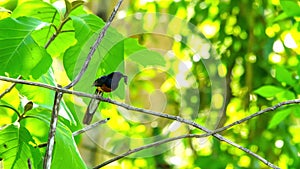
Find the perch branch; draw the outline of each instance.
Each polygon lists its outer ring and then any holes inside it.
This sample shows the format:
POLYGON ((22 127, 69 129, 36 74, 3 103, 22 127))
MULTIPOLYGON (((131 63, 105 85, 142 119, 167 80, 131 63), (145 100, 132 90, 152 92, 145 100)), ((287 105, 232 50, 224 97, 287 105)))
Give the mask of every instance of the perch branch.
POLYGON ((161 145, 162 144, 177 140, 185 138, 199 138, 203 137, 202 135, 192 134, 185 134, 187 135, 183 135, 175 137, 162 140, 157 141, 140 147, 130 150, 128 150, 128 151, 109 160, 104 162, 99 165, 94 167, 93 169, 98 169, 103 167, 113 162, 125 157, 129 155, 140 151, 145 149, 161 145))
POLYGON ((236 125, 240 124, 253 118, 262 114, 272 111, 274 111, 279 108, 286 105, 294 104, 298 104, 300 103, 300 99, 297 99, 293 100, 289 100, 281 102, 271 107, 266 108, 248 116, 244 118, 227 125, 221 128, 219 128, 211 132, 206 133, 201 136, 208 136, 217 133, 219 133, 228 129, 236 125))
MULTIPOLYGON (((73 94, 77 96, 92 98, 95 98, 105 102, 111 103, 124 108, 128 110, 131 110, 151 115, 166 118, 173 120, 175 120, 195 127, 207 133, 206 136, 212 135, 221 141, 223 141, 233 146, 238 148, 247 153, 255 157, 267 165, 273 168, 279 168, 258 155, 243 147, 225 138, 219 134, 216 133, 192 121, 184 119, 178 116, 174 116, 153 111, 135 107, 106 98, 104 98, 100 96, 90 94, 82 92, 68 90, 68 89, 56 87, 50 85, 34 82, 27 81, 18 79, 16 79, 0 76, 0 80, 31 85, 47 88, 52 90, 59 91, 64 93, 73 94)), ((272 107, 266 109, 258 114, 256 113, 247 119, 248 120, 260 114, 276 110, 276 109, 285 105, 300 103, 300 99, 295 99, 297 100, 290 100, 283 102, 280 103, 272 107)), ((229 126, 231 127, 240 123, 236 123, 236 124, 229 126)), ((243 118, 241 122, 244 122, 243 118)))
POLYGON ((50 126, 49 136, 48 138, 47 147, 44 160, 44 169, 50 169, 51 167, 52 157, 55 140, 55 136, 57 123, 58 121, 59 105, 62 98, 63 94, 62 92, 56 92, 55 96, 54 103, 52 111, 50 126))
POLYGON ((119 0, 115 7, 114 8, 110 16, 110 17, 101 31, 95 42, 92 46, 86 59, 80 71, 71 83, 69 84, 64 88, 69 89, 72 87, 76 84, 78 83, 78 82, 81 78, 87 69, 88 66, 91 60, 91 59, 97 48, 103 39, 106 33, 106 32, 111 24, 115 16, 121 5, 123 1, 124 0, 119 0))

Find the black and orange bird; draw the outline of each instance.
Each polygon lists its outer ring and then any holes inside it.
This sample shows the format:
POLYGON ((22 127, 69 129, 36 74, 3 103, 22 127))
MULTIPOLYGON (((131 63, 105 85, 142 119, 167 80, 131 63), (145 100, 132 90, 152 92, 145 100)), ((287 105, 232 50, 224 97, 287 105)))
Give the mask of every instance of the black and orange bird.
MULTIPOLYGON (((118 88, 119 82, 123 77, 124 79, 125 84, 127 84, 127 76, 119 72, 113 72, 105 76, 103 76, 95 80, 95 81, 92 86, 96 86, 96 89, 95 94, 103 96, 103 93, 106 92, 111 92, 118 88)), ((100 104, 100 100, 94 99, 92 99, 89 104, 84 117, 83 120, 83 124, 90 124, 91 121, 97 109, 99 104, 100 104)))

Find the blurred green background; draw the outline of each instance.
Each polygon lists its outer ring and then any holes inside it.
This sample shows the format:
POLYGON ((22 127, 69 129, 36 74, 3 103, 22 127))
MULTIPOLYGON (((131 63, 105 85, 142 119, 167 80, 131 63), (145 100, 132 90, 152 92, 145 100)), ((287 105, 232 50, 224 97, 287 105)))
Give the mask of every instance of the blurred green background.
MULTIPOLYGON (((188 1, 180 0, 125 0, 113 24, 114 28, 122 33, 127 33, 134 29, 143 30, 141 34, 130 35, 143 45, 165 57, 164 61, 153 61, 153 67, 144 67, 125 60, 125 69, 130 78, 125 102, 135 106, 180 116, 193 120, 211 129, 224 126, 258 111, 282 101, 298 98, 300 93, 299 82, 300 68, 299 64, 300 58, 300 9, 298 1, 288 0, 192 0, 188 1), (168 19, 169 23, 145 17, 150 13, 169 14, 178 19, 168 19), (124 18, 134 19, 139 18, 145 22, 138 28, 134 27, 134 20, 128 21, 133 24, 126 27, 118 22, 124 18), (146 32, 153 32, 161 27, 168 27, 165 35, 146 32), (204 41, 197 45, 192 40, 196 33, 204 41), (193 32, 185 32, 184 27, 188 27, 193 32), (209 57, 208 61, 199 58, 209 57), (195 52, 193 44, 199 51, 195 52)), ((94 166, 113 157, 117 154, 157 140, 182 134, 202 132, 186 126, 173 123, 169 120, 134 113, 101 103, 101 116, 111 118, 107 125, 96 131, 92 131, 78 139, 79 148, 82 156, 89 166, 94 166), (177 131, 169 133, 174 127, 177 131)), ((117 161, 102 168, 111 169, 131 168, 136 169, 166 169, 170 168, 187 169, 208 169, 269 168, 255 158, 238 149, 216 139, 210 137, 206 139, 186 139, 150 149, 117 161)), ((300 119, 300 106, 292 105, 257 117, 221 133, 225 137, 251 150, 283 169, 295 169, 300 168, 300 119)), ((89 0, 85 7, 106 21, 117 0, 89 0)), ((69 81, 62 67, 61 58, 54 58, 55 75, 59 84, 66 85, 69 81)), ((80 117, 84 111, 84 103, 71 96, 64 96, 68 105, 72 104, 80 117)), ((1 6, 6 4, 6 9, 13 10, 17 4, 24 1, 1 1, 1 6)), ((125 57, 135 57, 129 54, 125 57)))

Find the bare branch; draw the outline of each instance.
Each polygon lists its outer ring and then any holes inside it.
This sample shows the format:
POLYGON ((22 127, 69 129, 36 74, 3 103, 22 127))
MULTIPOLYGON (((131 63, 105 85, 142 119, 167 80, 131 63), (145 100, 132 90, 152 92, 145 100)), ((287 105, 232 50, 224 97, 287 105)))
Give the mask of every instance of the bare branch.
MULTIPOLYGON (((0 80, 31 85, 42 87, 61 92, 66 93, 72 94, 83 97, 94 98, 98 99, 102 101, 117 105, 126 109, 135 111, 147 114, 165 118, 178 121, 195 127, 201 130, 206 132, 205 136, 213 135, 215 137, 221 141, 223 141, 242 150, 247 153, 255 157, 267 165, 273 168, 279 168, 258 155, 243 147, 225 138, 219 134, 218 134, 214 131, 212 131, 192 121, 184 119, 178 116, 174 116, 153 111, 135 107, 106 98, 104 98, 100 96, 89 94, 81 92, 68 90, 69 89, 60 88, 45 84, 33 82, 17 79, 8 78, 6 77, 0 76, 0 80)), ((226 129, 240 123, 250 119, 256 116, 267 112, 276 110, 276 109, 285 105, 294 104, 300 103, 300 99, 295 99, 297 100, 291 100, 283 102, 280 103, 272 107, 270 107, 243 119, 235 123, 228 127, 226 126, 225 125, 226 129)), ((218 129, 218 132, 225 130, 218 129)))
MULTIPOLYGON (((6 94, 8 93, 15 87, 16 83, 14 83, 2 93, 0 95, 0 99, 6 94)), ((21 79, 23 77, 21 75, 17 77, 17 79, 21 79)))
POLYGON ((219 128, 209 133, 203 134, 207 136, 210 135, 224 131, 236 125, 240 124, 253 118, 262 114, 272 111, 274 111, 279 108, 286 105, 294 104, 298 104, 300 103, 300 99, 297 99, 293 100, 289 100, 281 102, 271 107, 269 107, 265 109, 259 111, 240 120, 234 122, 221 128, 219 128))
MULTIPOLYGON (((98 125, 106 123, 110 118, 106 118, 106 119, 98 121, 90 125, 89 125, 82 129, 76 131, 72 133, 73 138, 74 137, 87 131, 92 129, 93 128, 97 127, 98 125)), ((43 143, 41 144, 40 144, 36 146, 35 147, 35 148, 39 148, 46 147, 47 145, 47 143, 43 143)))
POLYGON ((62 92, 56 92, 55 97, 54 103, 52 111, 50 126, 50 130, 47 145, 47 147, 44 160, 44 164, 43 168, 46 169, 50 169, 51 167, 52 158, 53 150, 55 142, 55 138, 56 128, 58 120, 59 105, 62 98, 63 94, 62 92))
POLYGON ((88 66, 94 53, 99 45, 103 39, 105 35, 107 30, 111 24, 115 16, 121 5, 123 1, 124 0, 119 0, 114 9, 110 17, 101 31, 95 42, 91 48, 87 57, 80 71, 77 75, 72 82, 65 87, 66 89, 70 89, 72 87, 76 84, 78 83, 78 82, 81 78, 87 69, 88 66))
POLYGON ((157 141, 140 147, 130 150, 122 154, 108 160, 99 165, 94 167, 93 169, 98 169, 103 167, 111 163, 129 155, 135 153, 139 151, 153 147, 158 146, 165 143, 181 139, 186 138, 198 138, 202 137, 201 135, 191 134, 185 134, 187 135, 183 135, 175 137, 162 140, 157 141))
POLYGON ((103 124, 107 122, 110 118, 106 118, 106 119, 98 121, 92 124, 87 126, 82 129, 76 131, 72 133, 73 137, 74 137, 85 132, 94 128, 101 124, 103 124))

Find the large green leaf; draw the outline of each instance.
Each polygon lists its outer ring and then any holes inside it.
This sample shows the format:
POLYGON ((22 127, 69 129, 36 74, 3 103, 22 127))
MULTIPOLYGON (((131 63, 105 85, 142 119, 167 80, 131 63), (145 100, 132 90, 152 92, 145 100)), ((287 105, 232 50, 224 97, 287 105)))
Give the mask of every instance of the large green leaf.
POLYGON ((52 60, 50 56, 43 47, 39 46, 34 40, 31 35, 32 32, 48 25, 47 23, 38 20, 34 18, 22 17, 17 19, 11 18, 7 18, 0 21, 0 74, 4 74, 6 72, 10 74, 10 76, 16 76, 21 75, 27 79, 30 74, 35 79, 39 78, 42 74, 46 72, 50 66, 52 62, 52 60))
MULTIPOLYGON (((93 92, 91 87, 93 82, 98 76, 109 73, 116 70, 123 71, 124 65, 123 61, 124 57, 123 51, 124 51, 123 39, 122 35, 118 33, 112 29, 108 29, 107 33, 94 54, 88 68, 78 84, 76 86, 76 90, 87 91, 93 92)), ((75 38, 77 39, 78 43, 70 48, 65 52, 63 60, 66 71, 69 78, 72 79, 78 74, 87 56, 99 33, 104 25, 104 22, 94 15, 82 15, 80 16, 72 16, 73 25, 75 29, 75 38)))
POLYGON ((28 16, 33 17, 45 22, 50 23, 58 24, 60 20, 60 17, 57 13, 56 15, 57 11, 56 8, 50 4, 42 1, 29 1, 22 3, 19 5, 17 7, 13 12, 11 16, 15 18, 21 17, 24 16, 28 16))
POLYGON ((298 0, 281 0, 280 3, 282 7, 282 8, 284 11, 288 16, 292 16, 297 17, 295 16, 300 16, 300 7, 298 2, 296 1, 298 0))
POLYGON ((267 98, 271 97, 275 97, 278 93, 283 92, 285 89, 279 87, 268 85, 264 85, 266 86, 263 86, 255 90, 254 93, 261 95, 263 97, 267 98))
MULTIPOLYGON (((82 158, 81 157, 76 145, 75 141, 69 128, 65 125, 59 120, 56 131, 55 140, 55 144, 53 157, 52 164, 51 168, 78 168, 82 169, 87 168, 82 158)), ((35 109, 35 110, 28 112, 27 116, 28 115, 35 118, 39 119, 44 122, 49 126, 51 117, 51 112, 45 109, 41 109, 39 110, 35 109)))
POLYGON ((269 130, 270 128, 274 128, 276 126, 281 122, 287 117, 291 114, 294 108, 292 107, 288 108, 286 108, 279 111, 274 115, 268 125, 269 130))
MULTIPOLYGON (((26 96, 28 100, 30 100, 34 103, 39 105, 41 107, 45 108, 51 111, 54 103, 54 98, 55 92, 51 90, 34 86, 26 85, 17 85, 17 87, 21 95, 26 96)), ((70 121, 76 125, 77 124, 76 117, 75 119, 76 113, 75 112, 71 112, 63 100, 62 100, 60 104, 60 116, 61 116, 70 121)), ((49 70, 46 74, 42 75, 39 79, 35 80, 34 79, 30 79, 31 81, 40 82, 46 84, 53 85, 51 86, 56 86, 54 75, 52 69, 49 69, 49 70)))
POLYGON ((5 127, 0 130, 0 158, 3 159, 4 167, 4 168, 17 169, 24 168, 28 168, 28 159, 32 165, 32 168, 40 168, 42 163, 42 157, 39 150, 38 149, 33 147, 32 145, 35 144, 34 139, 33 141, 32 137, 26 128, 19 125, 21 124, 18 123, 14 123, 16 124, 12 124, 5 127))
POLYGON ((275 77, 278 81, 283 82, 292 86, 295 85, 296 82, 295 79, 292 78, 292 73, 291 73, 285 68, 281 66, 278 66, 277 64, 275 71, 276 69, 275 77))
MULTIPOLYGON (((56 33, 54 27, 58 28, 61 23, 61 20, 62 16, 54 6, 48 3, 41 1, 27 1, 29 2, 25 2, 20 5, 13 11, 12 16, 13 17, 17 18, 23 16, 30 16, 38 19, 48 23, 51 23, 53 26, 49 27, 46 27, 38 31, 35 31, 32 35, 35 41, 41 46, 45 46, 48 41, 50 40, 51 36, 56 33)), ((76 41, 74 37, 74 32, 67 32, 65 33, 61 33, 54 39, 48 47, 47 50, 50 55, 54 57, 61 55, 62 53, 66 51, 66 49, 73 45, 76 41)), ((62 31, 66 31, 66 30, 70 31, 74 29, 71 22, 67 22, 63 27, 62 31)))
POLYGON ((124 45, 125 43, 124 49, 127 56, 127 58, 128 58, 133 61, 140 65, 145 66, 165 66, 166 62, 160 53, 153 51, 149 50, 145 47, 140 45, 137 40, 137 39, 128 38, 127 40, 126 38, 124 45))

